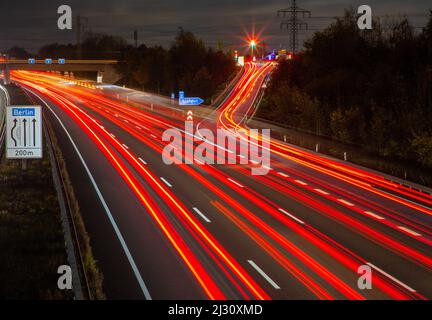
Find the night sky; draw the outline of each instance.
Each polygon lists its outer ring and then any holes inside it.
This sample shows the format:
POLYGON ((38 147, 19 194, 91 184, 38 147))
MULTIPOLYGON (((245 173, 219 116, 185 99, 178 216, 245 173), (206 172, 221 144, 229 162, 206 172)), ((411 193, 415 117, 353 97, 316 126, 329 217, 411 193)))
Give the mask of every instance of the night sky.
MULTIPOLYGON (((139 33, 139 42, 149 45, 160 44, 166 46, 170 44, 179 26, 191 31, 204 39, 206 45, 213 46, 220 40, 227 46, 240 46, 246 33, 252 31, 254 24, 257 33, 261 31, 269 47, 278 48, 288 43, 286 31, 278 29, 280 20, 277 16, 276 11, 289 6, 290 0, 217 0, 213 1, 199 0, 90 0, 60 1, 50 0, 36 1, 2 0, 0 4, 0 51, 15 45, 21 46, 32 52, 36 52, 39 47, 45 44, 54 42, 67 43, 75 43, 75 31, 61 31, 57 29, 57 7, 62 4, 71 5, 74 16, 80 14, 88 18, 87 28, 95 32, 106 33, 121 36, 132 42, 133 30, 137 29, 139 33)), ((311 31, 302 33, 303 40, 315 31, 323 28, 333 20, 328 17, 341 16, 345 8, 352 6, 356 8, 363 3, 371 6, 375 15, 408 14, 413 24, 420 30, 427 20, 428 8, 432 8, 431 0, 400 0, 338 1, 298 0, 298 5, 311 11, 314 19, 307 19, 311 31)))

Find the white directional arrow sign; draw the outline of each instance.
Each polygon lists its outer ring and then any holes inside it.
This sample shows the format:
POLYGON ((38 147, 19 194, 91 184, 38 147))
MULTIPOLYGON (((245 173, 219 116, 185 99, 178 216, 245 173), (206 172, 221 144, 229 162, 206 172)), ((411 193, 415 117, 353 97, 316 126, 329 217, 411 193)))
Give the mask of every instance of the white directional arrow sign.
POLYGON ((35 159, 42 158, 42 129, 41 106, 8 106, 6 114, 6 157, 9 159, 35 159))

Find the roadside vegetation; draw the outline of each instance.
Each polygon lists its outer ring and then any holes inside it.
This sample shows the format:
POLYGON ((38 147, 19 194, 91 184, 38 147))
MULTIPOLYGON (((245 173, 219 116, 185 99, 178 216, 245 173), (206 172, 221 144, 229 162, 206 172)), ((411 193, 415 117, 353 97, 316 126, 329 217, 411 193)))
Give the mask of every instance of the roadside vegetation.
POLYGON ((42 161, 29 161, 27 170, 22 172, 21 161, 1 159, 0 164, 0 284, 0 299, 73 299, 73 291, 62 291, 57 288, 57 282, 58 278, 57 269, 60 265, 68 265, 57 194, 53 184, 51 168, 49 159, 46 155, 42 161))
POLYGON ((426 27, 420 32, 415 32, 407 19, 389 22, 376 20, 372 30, 361 31, 357 26, 355 13, 347 11, 344 18, 339 19, 322 32, 317 32, 305 45, 305 50, 294 59, 289 61, 282 61, 273 75, 259 110, 256 116, 302 131, 354 146, 384 159, 402 161, 412 167, 431 171, 432 165, 432 14, 426 27))
POLYGON ((65 198, 66 204, 69 208, 71 217, 75 231, 72 230, 73 235, 76 234, 77 242, 75 245, 75 252, 80 252, 82 261, 82 268, 79 268, 81 282, 84 282, 88 287, 88 298, 92 300, 104 300, 106 297, 103 290, 103 276, 93 255, 90 238, 86 230, 78 201, 76 197, 73 185, 72 185, 68 169, 57 140, 50 123, 46 122, 46 126, 53 149, 54 154, 58 165, 59 173, 63 182, 63 187, 66 199, 65 198))
MULTIPOLYGON (((207 48, 201 39, 197 38, 193 33, 180 28, 170 48, 159 46, 148 46, 144 44, 135 47, 120 37, 88 32, 81 46, 81 54, 78 54, 77 46, 72 44, 65 45, 54 43, 41 47, 37 55, 40 58, 50 57, 54 59, 62 58, 75 59, 79 56, 85 59, 115 59, 123 62, 118 65, 118 72, 124 77, 117 84, 140 90, 152 92, 169 96, 172 92, 185 91, 188 96, 198 96, 210 103, 218 92, 219 94, 236 71, 235 60, 232 52, 225 52, 221 49, 207 48)), ((21 48, 15 47, 5 52, 12 56, 25 59, 33 55, 21 48)))

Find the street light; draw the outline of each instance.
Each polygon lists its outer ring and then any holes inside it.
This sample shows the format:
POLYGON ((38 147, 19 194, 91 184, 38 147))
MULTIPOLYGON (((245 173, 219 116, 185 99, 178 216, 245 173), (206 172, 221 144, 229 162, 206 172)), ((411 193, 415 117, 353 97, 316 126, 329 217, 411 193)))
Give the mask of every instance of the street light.
POLYGON ((252 57, 254 57, 254 50, 256 46, 256 42, 255 40, 251 40, 249 44, 249 45, 251 49, 252 57))

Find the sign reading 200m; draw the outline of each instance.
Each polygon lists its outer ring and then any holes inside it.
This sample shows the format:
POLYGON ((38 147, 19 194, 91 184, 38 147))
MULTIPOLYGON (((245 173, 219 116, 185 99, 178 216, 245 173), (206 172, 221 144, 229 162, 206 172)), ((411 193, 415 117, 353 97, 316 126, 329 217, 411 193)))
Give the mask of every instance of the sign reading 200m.
POLYGON ((8 106, 6 116, 6 157, 9 159, 37 159, 42 158, 42 129, 41 106, 8 106))

